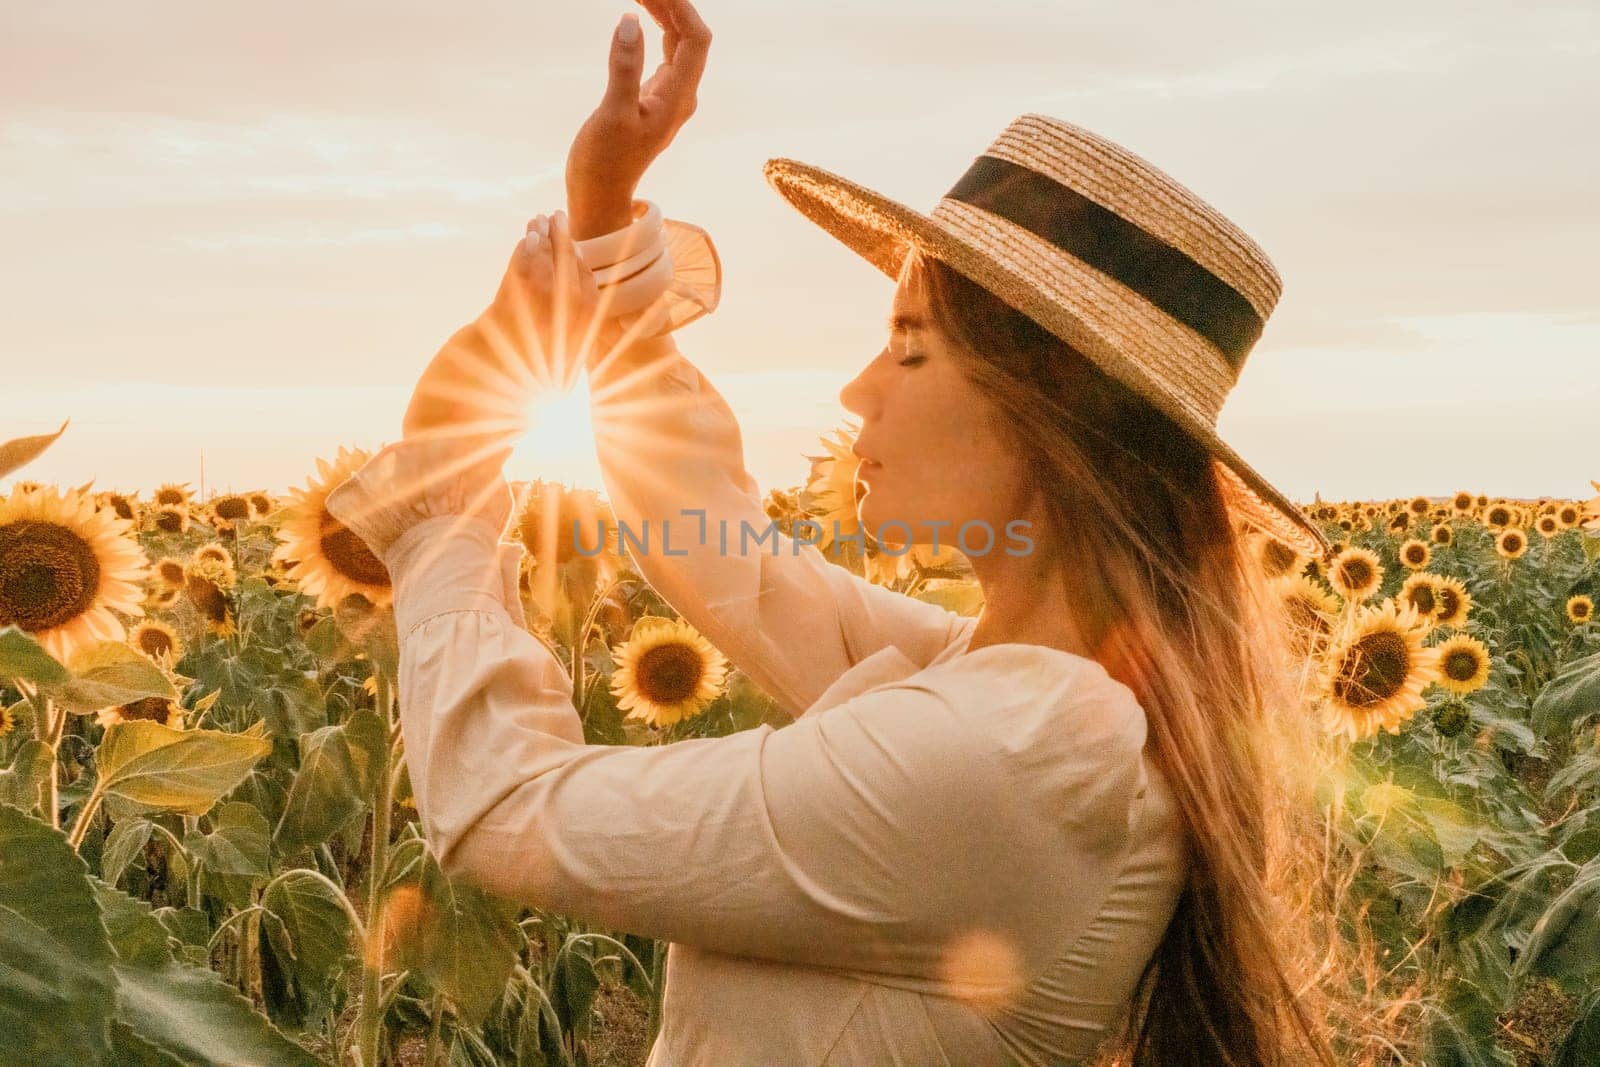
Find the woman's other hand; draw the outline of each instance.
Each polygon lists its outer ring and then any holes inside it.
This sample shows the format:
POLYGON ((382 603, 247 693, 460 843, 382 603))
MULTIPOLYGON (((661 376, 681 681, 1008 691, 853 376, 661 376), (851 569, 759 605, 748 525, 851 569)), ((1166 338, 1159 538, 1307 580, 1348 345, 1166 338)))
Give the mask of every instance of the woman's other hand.
POLYGON ((536 390, 567 388, 578 371, 577 357, 597 308, 597 289, 593 273, 583 265, 576 252, 565 211, 549 216, 535 216, 513 252, 493 301, 478 318, 458 332, 440 349, 419 379, 403 421, 404 437, 425 433, 513 440, 522 430, 526 410, 536 390))
POLYGON ((625 15, 612 37, 607 88, 601 103, 578 132, 569 152, 566 169, 567 198, 574 240, 584 240, 620 229, 632 221, 631 204, 637 186, 649 165, 671 142, 696 109, 697 91, 711 41, 711 33, 689 0, 639 0, 663 31, 663 61, 651 77, 641 86, 644 61, 644 39, 636 14, 625 15))

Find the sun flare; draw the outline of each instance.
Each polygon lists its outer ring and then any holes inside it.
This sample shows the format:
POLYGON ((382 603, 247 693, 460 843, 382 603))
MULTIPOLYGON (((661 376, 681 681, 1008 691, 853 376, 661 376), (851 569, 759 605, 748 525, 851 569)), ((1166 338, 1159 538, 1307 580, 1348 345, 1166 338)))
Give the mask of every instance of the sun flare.
POLYGON ((505 466, 506 478, 518 481, 542 480, 563 482, 569 486, 598 489, 603 487, 599 462, 594 448, 590 414, 590 396, 587 381, 581 379, 573 389, 564 392, 551 388, 541 389, 526 409, 526 431, 516 442, 505 466))

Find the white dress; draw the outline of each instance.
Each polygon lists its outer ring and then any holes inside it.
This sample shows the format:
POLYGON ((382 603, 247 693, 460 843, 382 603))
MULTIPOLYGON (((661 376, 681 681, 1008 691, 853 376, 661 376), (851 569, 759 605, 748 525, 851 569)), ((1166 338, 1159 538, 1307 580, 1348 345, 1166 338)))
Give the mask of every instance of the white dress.
POLYGON ((679 524, 767 523, 730 408, 667 335, 635 346, 631 366, 593 379, 597 443, 611 505, 633 530, 673 523, 673 551, 635 554, 641 572, 688 621, 797 718, 790 724, 655 747, 585 745, 563 668, 525 628, 515 580, 521 546, 499 541, 511 503, 495 457, 423 489, 408 488, 449 462, 448 445, 403 441, 385 448, 329 498, 327 507, 384 558, 396 587, 401 729, 421 821, 444 867, 504 896, 668 943, 661 1033, 650 1051, 649 1067, 1058 1064, 1085 1059, 1116 1022, 1170 920, 1186 873, 1187 851, 1169 787, 1145 753, 1146 719, 1133 694, 1093 660, 1039 645, 1006 644, 967 649, 975 621, 869 584, 792 541, 739 549, 681 537, 679 524))

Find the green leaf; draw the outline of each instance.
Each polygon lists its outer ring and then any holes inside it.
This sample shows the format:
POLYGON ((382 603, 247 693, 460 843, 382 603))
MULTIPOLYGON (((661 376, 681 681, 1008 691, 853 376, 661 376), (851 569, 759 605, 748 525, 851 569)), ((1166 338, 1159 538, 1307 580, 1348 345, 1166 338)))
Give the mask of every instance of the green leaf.
POLYGON ((12 807, 0 806, 0 967, 0 1048, 12 1062, 70 1067, 103 1061, 109 1054, 109 1025, 115 1005, 115 983, 110 968, 114 957, 88 878, 87 867, 58 831, 12 807))
POLYGON ((13 624, 0 629, 0 678, 21 679, 38 686, 49 686, 66 682, 71 677, 66 668, 51 656, 30 636, 13 624))
POLYGON ((51 434, 29 436, 13 439, 0 444, 0 477, 4 477, 20 469, 46 451, 62 434, 69 424, 70 419, 64 421, 59 429, 51 434))
POLYGON ((284 1035, 219 976, 203 968, 174 963, 155 969, 119 963, 115 968, 120 984, 117 1018, 145 1044, 190 1067, 231 1067, 238 1064, 316 1065, 321 1062, 284 1035))
POLYGON ((264 815, 250 804, 232 802, 221 806, 214 814, 215 827, 209 834, 185 834, 184 846, 192 855, 206 880, 204 884, 212 894, 237 907, 248 906, 250 891, 256 880, 269 874, 270 860, 270 827, 264 815))
POLYGON ((445 876, 430 852, 424 856, 420 881, 420 901, 415 936, 401 945, 408 965, 453 1003, 464 1024, 476 1026, 503 992, 523 941, 515 919, 515 908, 466 883, 445 876))
POLYGON ((141 854, 153 831, 153 826, 148 820, 138 817, 130 817, 118 822, 107 837, 101 857, 101 877, 107 882, 115 886, 133 859, 141 854))
POLYGON ((360 709, 342 725, 323 727, 302 739, 301 767, 293 781, 275 836, 281 848, 311 847, 324 842, 356 819, 366 809, 375 790, 374 774, 384 761, 389 736, 383 722, 371 709, 360 709))
POLYGON ((251 771, 255 763, 271 751, 271 742, 262 737, 209 730, 173 730, 152 721, 138 720, 109 726, 95 756, 100 775, 97 788, 123 801, 130 809, 169 810, 191 815, 203 815, 221 797, 237 786, 251 771))
POLYGON ((1553 978, 1569 989, 1585 989, 1600 976, 1600 861, 1594 861, 1582 868, 1572 882, 1551 904, 1534 926, 1527 948, 1517 960, 1518 971, 1553 978))
POLYGON ((104 641, 73 657, 68 666, 71 677, 63 683, 45 686, 44 690, 58 705, 78 714, 92 714, 105 708, 124 704, 147 697, 178 698, 171 682, 156 664, 123 642, 104 641))
POLYGON ((40 802, 40 790, 54 766, 54 757, 49 747, 34 738, 25 742, 18 748, 9 767, 0 772, 0 804, 10 804, 26 812, 34 809, 40 802))
POLYGON ((319 1003, 326 1003, 334 990, 345 959, 356 951, 354 930, 345 904, 327 881, 306 870, 291 870, 273 880, 262 895, 261 904, 272 920, 264 923, 270 945, 297 985, 319 1003))
POLYGON ((151 906, 124 893, 102 880, 92 879, 92 886, 112 946, 123 961, 154 967, 162 966, 172 959, 168 932, 155 917, 151 906))
POLYGON ((1566 664, 1545 686, 1534 701, 1531 714, 1534 728, 1542 736, 1550 736, 1557 727, 1568 730, 1573 723, 1587 714, 1600 710, 1600 652, 1566 664))

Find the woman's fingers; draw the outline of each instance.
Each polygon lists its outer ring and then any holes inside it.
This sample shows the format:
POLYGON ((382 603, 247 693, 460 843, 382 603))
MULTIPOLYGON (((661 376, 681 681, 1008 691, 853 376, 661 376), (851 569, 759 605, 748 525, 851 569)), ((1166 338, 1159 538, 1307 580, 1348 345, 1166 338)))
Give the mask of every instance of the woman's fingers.
POLYGON ((614 32, 609 57, 609 78, 601 105, 623 111, 637 111, 644 60, 643 33, 636 15, 629 13, 623 16, 614 32))

